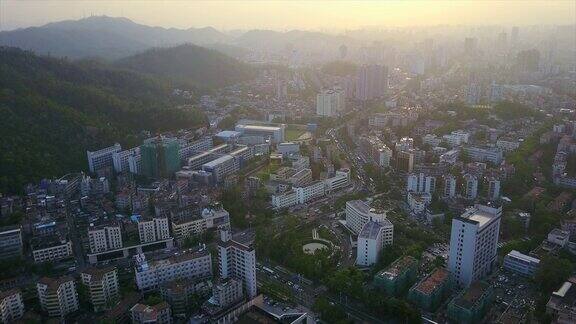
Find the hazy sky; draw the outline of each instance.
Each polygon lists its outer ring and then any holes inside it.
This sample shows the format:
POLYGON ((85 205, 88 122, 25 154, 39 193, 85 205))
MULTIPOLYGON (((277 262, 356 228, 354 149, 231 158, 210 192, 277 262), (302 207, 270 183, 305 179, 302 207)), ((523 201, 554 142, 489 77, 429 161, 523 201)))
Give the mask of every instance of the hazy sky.
POLYGON ((484 0, 472 1, 459 0, 449 1, 254 1, 203 1, 183 0, 177 1, 149 0, 145 1, 127 0, 110 1, 106 0, 70 0, 66 1, 46 0, 0 0, 0 29, 7 30, 22 27, 41 25, 49 22, 70 19, 78 19, 93 14, 98 15, 123 16, 144 24, 179 28, 213 26, 220 29, 241 29, 258 28, 281 29, 343 29, 370 26, 448 25, 487 25, 576 24, 576 0, 550 1, 525 1, 517 0, 495 1, 484 0))

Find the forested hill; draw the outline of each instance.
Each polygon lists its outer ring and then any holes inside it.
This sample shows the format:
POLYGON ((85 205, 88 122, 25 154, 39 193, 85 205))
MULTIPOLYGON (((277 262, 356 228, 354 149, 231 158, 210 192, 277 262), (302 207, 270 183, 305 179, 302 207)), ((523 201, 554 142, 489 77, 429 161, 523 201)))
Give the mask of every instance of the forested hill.
POLYGON ((168 48, 157 48, 129 57, 120 60, 116 62, 117 66, 169 79, 173 81, 189 87, 209 88, 226 86, 243 81, 255 76, 255 69, 249 65, 221 53, 217 51, 189 44, 168 48))
POLYGON ((129 145, 138 143, 136 136, 141 130, 155 131, 194 127, 206 124, 205 117, 197 111, 177 109, 168 84, 131 72, 115 69, 92 62, 74 63, 66 60, 37 56, 30 52, 0 46, 0 193, 20 191, 23 184, 43 178, 62 175, 68 172, 87 169, 85 151, 112 144, 116 141, 129 145))

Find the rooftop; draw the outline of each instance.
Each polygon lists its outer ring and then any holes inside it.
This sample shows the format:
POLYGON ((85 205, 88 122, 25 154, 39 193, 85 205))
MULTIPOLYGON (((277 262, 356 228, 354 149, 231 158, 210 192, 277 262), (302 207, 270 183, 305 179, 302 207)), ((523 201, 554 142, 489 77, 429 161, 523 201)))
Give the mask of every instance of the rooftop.
POLYGON ((455 298, 454 303, 458 306, 466 309, 470 309, 474 307, 476 303, 478 303, 483 297, 489 291, 491 287, 487 282, 478 281, 471 284, 469 288, 464 292, 455 298))
POLYGON ((530 263, 540 263, 540 260, 536 258, 532 257, 528 255, 523 254, 518 251, 514 250, 513 250, 507 254, 507 256, 522 260, 523 260, 530 263))
POLYGON ((438 268, 430 274, 417 284, 416 288, 414 289, 418 291, 423 294, 428 295, 440 287, 449 277, 449 273, 446 269, 442 268, 438 268))
POLYGON ((384 278, 390 280, 394 280, 396 277, 405 272, 417 263, 417 260, 412 257, 408 256, 403 256, 405 257, 400 258, 395 261, 387 268, 379 272, 375 275, 380 278, 384 278))
POLYGON ((212 168, 216 166, 229 160, 234 159, 234 156, 227 154, 216 159, 206 163, 202 165, 203 169, 204 167, 208 167, 212 168))

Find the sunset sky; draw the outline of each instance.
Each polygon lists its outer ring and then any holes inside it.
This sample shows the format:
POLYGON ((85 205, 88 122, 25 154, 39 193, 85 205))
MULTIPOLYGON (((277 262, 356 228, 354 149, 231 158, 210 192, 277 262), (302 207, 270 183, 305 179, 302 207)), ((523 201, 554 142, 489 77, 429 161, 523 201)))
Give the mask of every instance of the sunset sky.
POLYGON ((181 28, 211 26, 221 29, 242 29, 263 28, 283 30, 296 28, 303 29, 349 29, 363 27, 372 27, 424 25, 495 25, 576 24, 576 1, 414 1, 214 1, 163 1, 159 0, 135 1, 130 0, 110 1, 69 0, 65 1, 41 0, 0 0, 0 26, 2 30, 41 25, 49 22, 70 19, 78 19, 91 15, 124 16, 142 24, 181 28))

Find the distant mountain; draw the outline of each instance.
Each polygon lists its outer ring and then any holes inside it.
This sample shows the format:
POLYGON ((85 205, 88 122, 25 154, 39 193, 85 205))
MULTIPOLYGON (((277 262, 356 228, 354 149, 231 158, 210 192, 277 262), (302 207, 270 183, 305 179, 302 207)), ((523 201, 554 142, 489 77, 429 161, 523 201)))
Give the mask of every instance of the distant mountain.
POLYGON ((160 131, 206 125, 205 117, 197 110, 176 108, 181 99, 171 97, 171 87, 167 84, 131 71, 119 70, 113 67, 94 62, 71 62, 67 60, 37 56, 30 52, 14 48, 0 47, 0 147, 0 193, 20 191, 23 184, 45 177, 59 176, 68 172, 85 170, 87 165, 85 151, 100 148, 118 141, 129 146, 140 142, 136 136, 141 130, 160 131))
POLYGON ((294 30, 286 32, 280 32, 269 30, 251 30, 237 37, 233 42, 235 45, 247 48, 265 48, 275 50, 283 50, 293 48, 317 48, 319 49, 328 47, 331 48, 339 46, 343 44, 351 44, 357 42, 353 39, 345 36, 334 35, 318 32, 294 30))
POLYGON ((254 70, 251 66, 232 58, 217 51, 189 44, 168 48, 157 48, 129 57, 121 59, 115 63, 116 66, 152 75, 163 77, 184 85, 202 88, 209 88, 225 86, 246 80, 254 76, 254 70))
POLYGON ((107 59, 117 59, 138 53, 153 47, 178 45, 183 43, 204 44, 224 43, 229 41, 230 37, 211 27, 182 29, 155 27, 138 24, 126 18, 118 18, 103 16, 95 16, 83 19, 63 21, 52 23, 39 27, 34 27, 10 31, 0 32, 0 45, 11 46, 29 50, 42 54, 48 54, 54 56, 64 56, 72 58, 101 57, 107 59))

